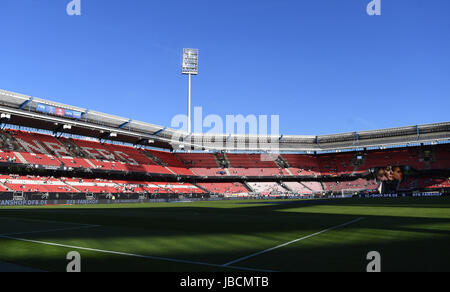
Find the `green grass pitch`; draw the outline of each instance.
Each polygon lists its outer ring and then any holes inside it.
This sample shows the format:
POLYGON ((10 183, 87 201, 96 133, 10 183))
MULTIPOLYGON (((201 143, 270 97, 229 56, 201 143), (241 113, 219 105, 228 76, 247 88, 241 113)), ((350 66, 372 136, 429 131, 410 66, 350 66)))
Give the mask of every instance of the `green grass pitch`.
POLYGON ((0 207, 0 262, 43 271, 65 272, 68 261, 65 256, 71 251, 78 251, 81 255, 82 271, 172 271, 176 272, 259 271, 346 271, 365 272, 369 261, 365 258, 370 251, 378 251, 381 255, 381 271, 450 271, 450 197, 431 198, 353 199, 298 201, 231 201, 179 203, 73 206, 37 207, 0 207))

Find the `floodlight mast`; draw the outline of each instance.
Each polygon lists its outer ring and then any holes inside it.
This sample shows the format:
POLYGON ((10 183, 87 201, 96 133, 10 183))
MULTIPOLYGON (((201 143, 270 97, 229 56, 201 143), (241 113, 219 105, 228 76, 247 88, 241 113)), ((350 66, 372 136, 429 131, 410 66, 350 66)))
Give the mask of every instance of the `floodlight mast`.
POLYGON ((191 134, 191 81, 192 75, 190 74, 188 74, 188 134, 191 134))
POLYGON ((184 48, 183 51, 182 74, 187 75, 188 75, 188 129, 187 133, 191 134, 191 98, 191 81, 192 75, 198 75, 198 60, 199 50, 197 49, 188 49, 184 48))

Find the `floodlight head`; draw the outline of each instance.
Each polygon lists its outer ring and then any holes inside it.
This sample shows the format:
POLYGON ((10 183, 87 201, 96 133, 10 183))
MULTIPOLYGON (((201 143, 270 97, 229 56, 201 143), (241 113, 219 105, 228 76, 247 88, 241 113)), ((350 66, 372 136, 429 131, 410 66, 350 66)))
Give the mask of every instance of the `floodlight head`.
POLYGON ((183 51, 182 72, 182 74, 185 74, 198 75, 198 61, 199 51, 198 49, 194 49, 184 48, 183 51))

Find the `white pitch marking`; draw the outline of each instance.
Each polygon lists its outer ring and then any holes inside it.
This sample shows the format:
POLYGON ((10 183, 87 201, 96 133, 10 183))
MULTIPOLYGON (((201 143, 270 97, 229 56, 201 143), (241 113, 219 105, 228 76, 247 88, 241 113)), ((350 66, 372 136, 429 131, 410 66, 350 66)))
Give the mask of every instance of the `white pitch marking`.
POLYGON ((223 265, 223 267, 227 267, 231 265, 257 256, 262 254, 267 253, 272 251, 300 241, 319 235, 336 229, 341 228, 346 226, 360 221, 364 219, 364 217, 360 217, 352 221, 333 227, 326 229, 310 235, 294 240, 278 246, 274 247, 255 253, 245 257, 240 258, 230 262, 223 265))
MULTIPOLYGON (((82 250, 97 252, 118 255, 140 258, 163 261, 179 263, 207 266, 221 268, 225 268, 222 265, 199 262, 185 260, 166 258, 162 257, 148 256, 143 255, 120 252, 105 250, 75 246, 41 241, 32 240, 1 235, 0 238, 4 238, 14 240, 39 244, 68 248, 82 250)), ((227 266, 226 268, 237 270, 243 270, 261 272, 275 272, 275 271, 259 269, 250 268, 233 266, 227 266)))

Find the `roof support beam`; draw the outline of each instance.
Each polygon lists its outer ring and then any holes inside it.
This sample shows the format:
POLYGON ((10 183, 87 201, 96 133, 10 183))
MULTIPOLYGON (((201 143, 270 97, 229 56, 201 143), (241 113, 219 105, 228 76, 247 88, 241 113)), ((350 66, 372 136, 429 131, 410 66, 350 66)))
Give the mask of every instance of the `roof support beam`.
POLYGON ((30 97, 27 101, 23 102, 19 107, 20 110, 21 108, 21 110, 25 108, 26 106, 32 102, 34 98, 32 97, 30 97))
POLYGON ((122 129, 131 123, 133 120, 130 119, 129 121, 125 122, 119 126, 119 129, 122 129))
POLYGON ((160 134, 166 130, 168 128, 166 127, 162 129, 158 131, 157 131, 151 135, 153 135, 156 136, 160 134))

